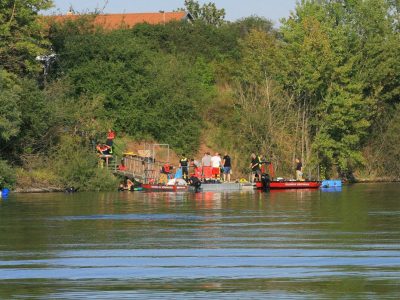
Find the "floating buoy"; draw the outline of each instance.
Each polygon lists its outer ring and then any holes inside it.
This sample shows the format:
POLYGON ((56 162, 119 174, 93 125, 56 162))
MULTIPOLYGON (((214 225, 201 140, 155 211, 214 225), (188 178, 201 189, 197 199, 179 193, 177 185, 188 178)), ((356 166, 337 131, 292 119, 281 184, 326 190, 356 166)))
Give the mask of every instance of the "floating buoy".
POLYGON ((3 190, 2 188, 0 195, 1 193, 1 197, 0 198, 7 198, 9 194, 10 190, 9 192, 9 189, 5 188, 3 190))
POLYGON ((342 181, 340 180, 326 180, 322 181, 322 185, 321 183, 322 188, 337 188, 342 187, 342 181))

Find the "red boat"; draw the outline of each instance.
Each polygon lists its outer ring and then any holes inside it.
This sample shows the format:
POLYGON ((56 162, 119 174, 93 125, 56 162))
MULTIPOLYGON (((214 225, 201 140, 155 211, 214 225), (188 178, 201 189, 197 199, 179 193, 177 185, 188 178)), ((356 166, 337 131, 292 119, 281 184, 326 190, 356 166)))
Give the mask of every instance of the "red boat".
POLYGON ((143 184, 142 186, 144 190, 159 191, 173 192, 182 191, 186 191, 188 190, 188 186, 178 185, 170 185, 152 184, 143 184))
MULTIPOLYGON (((271 181, 270 184, 270 189, 316 189, 320 187, 321 183, 317 181, 271 181)), ((256 182, 256 188, 258 189, 262 189, 263 187, 261 182, 256 182)))

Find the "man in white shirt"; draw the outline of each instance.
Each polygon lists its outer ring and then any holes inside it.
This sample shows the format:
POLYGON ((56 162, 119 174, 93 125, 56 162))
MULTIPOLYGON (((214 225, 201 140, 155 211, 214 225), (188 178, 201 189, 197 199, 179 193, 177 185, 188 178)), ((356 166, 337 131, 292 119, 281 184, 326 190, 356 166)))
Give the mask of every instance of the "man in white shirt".
POLYGON ((214 153, 216 154, 212 157, 211 158, 212 174, 214 178, 219 179, 220 177, 220 169, 222 165, 222 161, 220 156, 219 153, 214 153))

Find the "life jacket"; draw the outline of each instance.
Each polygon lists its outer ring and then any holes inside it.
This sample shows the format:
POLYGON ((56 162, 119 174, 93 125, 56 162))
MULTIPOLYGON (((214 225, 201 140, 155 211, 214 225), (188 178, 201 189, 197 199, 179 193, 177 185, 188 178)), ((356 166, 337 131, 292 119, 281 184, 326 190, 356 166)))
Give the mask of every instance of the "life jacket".
POLYGON ((114 131, 109 131, 107 135, 107 139, 110 140, 111 140, 115 139, 116 135, 114 131))
POLYGON ((270 163, 269 168, 269 173, 271 178, 274 178, 275 177, 275 173, 274 168, 272 163, 270 163))
POLYGON ((165 164, 163 167, 164 173, 169 174, 171 170, 171 168, 169 164, 165 164))
POLYGON ((262 156, 257 156, 258 163, 260 170, 262 168, 263 164, 261 157, 262 156))
POLYGON ((181 168, 182 167, 187 167, 188 165, 188 159, 186 158, 182 158, 180 161, 181 168))
POLYGON ((99 152, 103 154, 103 152, 108 150, 108 147, 105 145, 99 145, 97 149, 99 152))

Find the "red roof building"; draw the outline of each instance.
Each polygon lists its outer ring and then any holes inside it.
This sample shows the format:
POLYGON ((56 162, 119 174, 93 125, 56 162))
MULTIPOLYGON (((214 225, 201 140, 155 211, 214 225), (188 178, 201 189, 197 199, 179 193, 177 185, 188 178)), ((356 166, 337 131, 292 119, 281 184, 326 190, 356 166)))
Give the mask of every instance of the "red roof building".
MULTIPOLYGON (((177 12, 170 12, 148 13, 137 13, 115 14, 101 14, 94 16, 94 23, 106 29, 112 30, 122 28, 131 28, 136 25, 141 23, 156 24, 164 24, 173 21, 191 21, 194 19, 190 13, 182 11, 177 12)), ((71 20, 79 18, 82 15, 75 15, 70 13, 66 15, 52 16, 51 15, 51 19, 57 22, 67 20, 71 20)))

